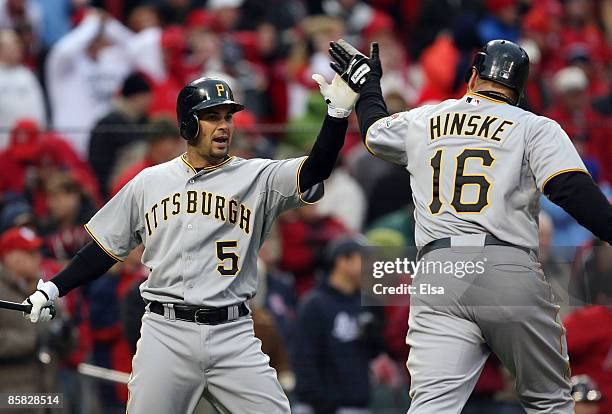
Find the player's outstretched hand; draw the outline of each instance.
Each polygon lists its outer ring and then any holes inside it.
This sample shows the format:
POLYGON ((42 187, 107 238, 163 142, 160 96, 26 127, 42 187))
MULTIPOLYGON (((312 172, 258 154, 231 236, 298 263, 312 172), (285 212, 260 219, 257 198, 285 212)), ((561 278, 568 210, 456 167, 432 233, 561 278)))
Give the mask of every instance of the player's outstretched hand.
POLYGON ((334 61, 329 64, 340 76, 355 92, 359 93, 362 86, 369 77, 375 77, 380 78, 382 75, 382 68, 379 57, 379 47, 377 42, 372 42, 370 50, 370 56, 368 57, 363 54, 350 44, 342 39, 330 42, 330 47, 329 52, 334 61))
POLYGON ((55 284, 51 282, 44 282, 40 279, 37 285, 37 290, 24 301, 23 304, 28 304, 32 306, 30 313, 24 313, 24 317, 33 323, 40 322, 45 322, 51 320, 53 316, 49 307, 58 296, 59 292, 55 284))
POLYGON ((329 85, 321 74, 313 74, 312 79, 316 81, 319 85, 321 93, 328 105, 328 114, 333 117, 338 118, 345 118, 349 116, 353 108, 358 96, 337 74, 329 85))

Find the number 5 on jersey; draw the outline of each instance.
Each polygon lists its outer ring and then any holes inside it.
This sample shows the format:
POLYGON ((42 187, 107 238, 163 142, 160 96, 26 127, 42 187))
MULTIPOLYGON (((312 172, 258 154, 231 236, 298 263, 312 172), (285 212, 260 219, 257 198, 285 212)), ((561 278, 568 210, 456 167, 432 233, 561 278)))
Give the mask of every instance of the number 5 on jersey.
MULTIPOLYGON (((483 167, 491 167, 495 160, 489 149, 472 149, 466 148, 456 158, 456 167, 454 181, 452 200, 450 204, 457 213, 480 213, 489 205, 489 191, 492 184, 485 175, 477 175, 465 174, 465 166, 468 159, 473 158, 479 160, 483 167), (473 185, 478 187, 478 198, 476 202, 472 203, 466 203, 462 202, 462 193, 465 185, 473 185)), ((437 214, 441 211, 442 203, 440 196, 440 178, 441 174, 443 149, 439 149, 431 159, 430 164, 433 170, 432 185, 432 200, 429 206, 431 214, 437 214)))
POLYGON ((239 242, 235 241, 216 241, 216 252, 218 260, 217 271, 223 276, 236 276, 240 270, 239 265, 239 257, 235 250, 236 250, 239 242))

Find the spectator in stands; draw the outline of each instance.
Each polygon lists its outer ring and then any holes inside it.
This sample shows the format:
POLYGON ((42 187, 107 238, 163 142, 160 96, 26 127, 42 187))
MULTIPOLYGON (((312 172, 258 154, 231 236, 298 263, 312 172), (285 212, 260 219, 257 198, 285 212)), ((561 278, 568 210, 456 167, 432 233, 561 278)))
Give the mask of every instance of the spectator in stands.
POLYGON ((347 231, 340 221, 330 216, 322 216, 316 213, 316 205, 307 205, 289 214, 285 214, 279 223, 279 231, 281 243, 282 255, 278 266, 282 270, 292 273, 295 278, 295 286, 298 297, 302 296, 306 293, 315 285, 317 272, 325 265, 325 247, 332 240, 347 231))
POLYGON ((37 3, 26 0, 2 0, 0 3, 0 28, 14 28, 20 25, 26 24, 30 24, 39 28, 41 24, 42 15, 40 7, 37 3))
POLYGON ((558 122, 574 143, 583 159, 590 157, 598 162, 599 166, 602 170, 601 177, 605 180, 612 182, 612 170, 609 161, 612 150, 612 143, 606 131, 606 120, 592 109, 588 93, 589 81, 583 70, 575 66, 569 66, 557 72, 552 80, 557 103, 546 112, 546 116, 558 122))
POLYGON ((162 17, 164 25, 181 24, 189 13, 195 6, 195 2, 188 0, 161 0, 157 2, 160 16, 162 17))
POLYGON ((107 113, 111 105, 111 98, 131 70, 129 57, 126 46, 133 34, 119 22, 100 10, 91 10, 81 23, 53 46, 46 61, 46 81, 52 113, 53 127, 65 135, 79 154, 84 156, 87 152, 90 130, 96 121, 107 113))
POLYGON ((241 7, 245 0, 208 0, 207 5, 208 10, 212 13, 217 25, 217 29, 219 33, 227 33, 235 30, 241 17, 241 7))
POLYGON ((37 123, 29 119, 22 119, 17 121, 11 133, 9 148, 0 153, 0 195, 8 196, 12 193, 23 197, 30 202, 35 214, 40 217, 46 214, 47 207, 44 189, 46 180, 59 170, 67 171, 79 178, 85 192, 95 201, 99 201, 98 187, 92 172, 87 164, 82 161, 65 141, 53 133, 44 133, 40 131, 37 123))
MULTIPOLYGON (((459 52, 455 46, 451 36, 443 33, 429 46, 423 52, 420 57, 424 78, 424 83, 420 91, 416 104, 418 105, 436 103, 454 97, 455 93, 455 80, 456 74, 455 68, 459 62, 460 56, 459 52)), ((463 84, 460 88, 464 88, 463 84)))
POLYGON ((0 234, 12 227, 28 227, 32 229, 36 229, 36 220, 31 207, 23 197, 17 195, 3 200, 3 205, 0 209, 0 234))
MULTIPOLYGON (((0 324, 2 332, 0 336, 0 392, 15 395, 29 395, 46 392, 59 392, 57 385, 57 362, 58 352, 65 353, 70 345, 71 337, 62 338, 51 334, 56 327, 53 323, 61 319, 61 313, 50 324, 35 325, 26 323, 21 312, 3 310, 0 314, 0 324)), ((0 235, 0 291, 4 300, 20 302, 23 295, 35 289, 41 274, 41 255, 39 250, 43 242, 32 230, 25 228, 13 228, 0 235)), ((42 414, 46 412, 46 408, 37 408, 29 407, 27 413, 42 414)), ((1 410, 7 413, 17 413, 24 412, 23 407, 15 409, 6 407, 1 410)))
POLYGON ((550 106, 551 102, 550 92, 546 84, 546 80, 543 71, 543 62, 541 62, 541 51, 535 41, 528 39, 524 39, 520 44, 523 49, 527 52, 530 62, 529 74, 524 96, 521 103, 521 107, 536 114, 541 114, 550 106))
MULTIPOLYGON (((586 46, 582 43, 578 43, 563 47, 562 53, 565 57, 567 64, 572 66, 576 66, 582 69, 587 76, 588 82, 588 95, 592 98, 599 96, 609 91, 609 86, 603 75, 603 67, 602 58, 595 54, 586 46)), ((604 50, 601 54, 607 54, 604 50)))
POLYGON ((360 34, 372 21, 377 13, 367 2, 360 0, 327 0, 322 2, 322 8, 325 15, 334 17, 346 23, 346 40, 352 44, 356 44, 360 34))
POLYGON ((485 45, 488 41, 496 39, 506 39, 517 43, 520 34, 518 25, 519 21, 518 8, 518 0, 486 0, 485 3, 488 13, 477 26, 477 31, 481 44, 485 45))
POLYGON ((267 307, 267 278, 265 266, 260 266, 261 261, 258 261, 258 276, 259 282, 258 289, 258 293, 250 302, 251 315, 252 315, 255 336, 261 340, 262 344, 262 350, 270 359, 270 366, 276 370, 279 381, 283 389, 287 392, 292 392, 295 385, 295 377, 292 370, 290 361, 288 345, 284 339, 284 333, 279 325, 277 325, 275 316, 267 307))
POLYGON ((114 182, 111 187, 110 196, 114 195, 143 169, 168 161, 180 155, 184 148, 183 141, 179 136, 175 121, 164 117, 160 117, 151 121, 147 126, 147 131, 145 136, 146 142, 146 151, 142 160, 124 169, 114 182))
POLYGON ((595 304, 599 294, 606 285, 606 279, 612 270, 612 264, 606 259, 605 255, 612 253, 608 245, 597 239, 594 239, 584 245, 578 252, 575 259, 572 277, 570 285, 570 294, 579 301, 578 304, 595 304))
POLYGON ((41 224, 45 235, 45 246, 48 254, 56 260, 66 263, 86 244, 91 240, 83 226, 95 213, 95 205, 83 190, 79 182, 68 174, 64 172, 55 172, 46 182, 46 193, 48 209, 48 215, 41 224))
MULTIPOLYGON (((153 96, 150 111, 151 115, 175 116, 176 97, 185 82, 199 77, 200 73, 192 73, 190 69, 192 65, 187 64, 187 53, 188 44, 184 29, 179 26, 170 26, 162 29, 152 28, 142 32, 142 36, 148 36, 142 40, 149 56, 146 66, 141 68, 154 79, 152 92, 153 96)), ((140 56, 142 47, 137 47, 133 52, 140 56)))
POLYGON ((317 213, 322 216, 330 216, 341 222, 345 228, 353 232, 360 232, 362 231, 367 211, 367 201, 364 192, 359 184, 348 172, 339 158, 340 165, 336 167, 326 183, 325 192, 325 197, 316 204, 317 213))
POLYGON ((135 261, 141 258, 144 246, 140 244, 128 258, 128 265, 129 273, 135 276, 130 278, 130 284, 127 286, 123 284, 119 306, 121 320, 122 330, 129 346, 131 354, 135 355, 137 342, 140 337, 141 319, 145 312, 145 303, 140 293, 139 286, 145 281, 148 276, 147 269, 142 267, 142 263, 135 261))
POLYGON ((593 109, 598 113, 603 116, 608 117, 612 117, 612 86, 610 86, 608 93, 594 100, 593 105, 593 109))
POLYGON ((98 121, 92 131, 89 146, 89 160, 98 180, 103 196, 107 196, 110 190, 112 173, 121 151, 129 145, 144 140, 146 136, 146 117, 151 101, 151 88, 146 78, 142 74, 134 73, 126 78, 121 88, 121 97, 117 99, 114 106, 110 112, 98 121))
POLYGON ((293 349, 293 343, 295 334, 295 330, 297 306, 297 297, 295 288, 293 275, 289 273, 278 270, 278 262, 282 254, 278 237, 278 229, 275 225, 270 234, 260 249, 258 265, 258 270, 260 274, 258 288, 259 296, 263 297, 263 305, 271 314, 274 317, 275 323, 281 334, 284 342, 289 349, 293 349))
POLYGON ((566 50, 578 45, 586 49, 587 53, 594 61, 595 66, 603 63, 607 55, 607 45, 605 37, 600 28, 594 13, 594 9, 596 2, 587 0, 568 0, 562 2, 564 14, 563 24, 560 33, 560 45, 566 50))
POLYGON ((23 47, 20 40, 14 31, 10 29, 1 29, 0 34, 0 92, 0 140, 0 149, 4 149, 8 144, 9 131, 13 128, 17 120, 26 117, 34 119, 41 126, 46 125, 46 117, 43 94, 40 84, 33 71, 23 65, 23 47))
POLYGON ((311 16, 301 22, 300 28, 305 34, 305 38, 299 42, 295 42, 289 55, 287 73, 290 79, 287 90, 288 96, 288 103, 287 113, 289 119, 297 119, 303 116, 309 108, 310 103, 309 94, 316 86, 310 77, 314 73, 322 74, 327 79, 332 79, 335 73, 329 66, 329 57, 328 50, 330 41, 342 37, 344 32, 344 25, 342 20, 328 16, 311 16))
POLYGON ((597 246, 591 258, 585 266, 588 278, 594 305, 581 308, 573 312, 565 318, 564 323, 567 333, 567 341, 568 351, 572 365, 572 373, 576 375, 585 374, 590 376, 595 382, 601 386, 602 399, 601 408, 602 413, 612 412, 612 369, 610 369, 610 355, 612 355, 612 247, 606 244, 597 246))
POLYGON ((340 413, 342 409, 355 409, 362 413, 367 413, 370 400, 369 361, 382 351, 382 333, 372 312, 367 308, 361 306, 361 297, 360 293, 362 256, 364 247, 362 239, 358 237, 341 237, 335 239, 328 248, 329 274, 327 280, 311 292, 304 300, 299 309, 294 356, 294 368, 296 376, 296 395, 301 405, 295 408, 294 413, 304 413, 329 414, 340 413))
POLYGON ((136 33, 138 33, 149 28, 156 28, 160 27, 160 19, 157 8, 154 5, 145 4, 135 7, 130 13, 126 20, 129 29, 136 33))
MULTIPOLYGON (((92 345, 91 361, 95 365, 127 373, 131 372, 131 363, 133 355, 128 338, 140 331, 140 327, 129 335, 125 333, 121 312, 121 308, 129 291, 134 285, 138 285, 146 278, 147 272, 141 261, 143 249, 141 245, 130 253, 124 262, 118 263, 114 266, 104 275, 88 285, 86 294, 89 305, 89 320, 91 325, 92 345)), ((104 413, 113 414, 124 413, 128 395, 126 384, 105 382, 101 382, 96 385, 100 395, 104 413)))

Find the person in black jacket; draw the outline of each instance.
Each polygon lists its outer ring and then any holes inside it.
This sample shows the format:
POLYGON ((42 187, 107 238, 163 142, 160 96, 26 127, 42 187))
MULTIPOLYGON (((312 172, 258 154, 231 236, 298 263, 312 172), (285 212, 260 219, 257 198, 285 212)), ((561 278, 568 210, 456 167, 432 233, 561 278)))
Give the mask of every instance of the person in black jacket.
POLYGON ((139 141, 144 141, 147 121, 146 115, 149 109, 152 99, 151 87, 144 75, 133 73, 125 79, 120 92, 121 96, 115 103, 114 108, 105 116, 98 121, 92 131, 89 146, 88 159, 97 178, 102 194, 105 198, 109 195, 109 189, 111 182, 111 174, 121 150, 130 144, 139 141))
POLYGON ((296 378, 296 395, 299 402, 293 412, 299 414, 311 414, 367 413, 370 400, 369 361, 382 351, 382 337, 379 320, 370 309, 361 306, 360 288, 361 284, 361 270, 364 245, 358 237, 341 236, 330 243, 327 254, 330 271, 327 280, 311 292, 303 301, 298 311, 294 355, 294 367, 296 378))

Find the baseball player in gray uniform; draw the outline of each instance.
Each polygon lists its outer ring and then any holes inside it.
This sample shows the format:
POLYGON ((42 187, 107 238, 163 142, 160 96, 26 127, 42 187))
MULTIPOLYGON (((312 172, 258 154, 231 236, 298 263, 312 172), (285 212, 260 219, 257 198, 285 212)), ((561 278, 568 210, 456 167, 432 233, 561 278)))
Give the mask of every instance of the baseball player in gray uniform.
POLYGON ((356 110, 364 143, 373 155, 405 167, 410 172, 416 224, 415 237, 422 263, 481 264, 483 271, 465 277, 445 274, 438 270, 420 273, 414 280, 417 294, 412 295, 407 342, 411 348, 407 364, 411 377, 411 406, 408 413, 437 414, 460 413, 473 388, 490 353, 494 352, 516 378, 516 387, 522 404, 528 413, 571 414, 573 409, 565 333, 550 286, 537 260, 539 198, 542 192, 603 240, 612 242, 612 208, 590 177, 567 135, 554 121, 523 110, 517 106, 528 77, 529 61, 526 52, 511 41, 497 40, 489 42, 478 52, 466 77, 467 91, 464 97, 389 115, 380 88, 382 72, 376 43, 372 44, 370 57, 366 57, 344 41, 331 43, 332 66, 354 90, 360 92, 356 110), (431 285, 443 289, 444 295, 431 295, 419 288, 431 285))
POLYGON ((39 283, 38 290, 27 299, 33 309, 26 317, 35 322, 50 318, 43 307, 72 289, 101 275, 140 243, 144 245, 142 261, 150 270, 150 275, 140 288, 142 296, 147 304, 128 388, 130 393, 126 411, 132 414, 191 414, 202 395, 224 413, 290 413, 289 404, 253 330, 253 324, 246 301, 255 296, 258 252, 276 217, 285 210, 317 201, 323 194, 322 181, 330 175, 344 141, 349 116, 357 96, 338 76, 328 85, 320 75, 314 75, 330 108, 309 156, 287 160, 243 159, 228 155, 233 133, 232 115, 244 107, 234 100, 230 86, 220 78, 201 78, 185 86, 177 98, 177 112, 181 136, 187 140, 187 152, 176 159, 144 170, 131 181, 85 225, 93 241, 80 251, 67 267, 50 281, 39 283))

